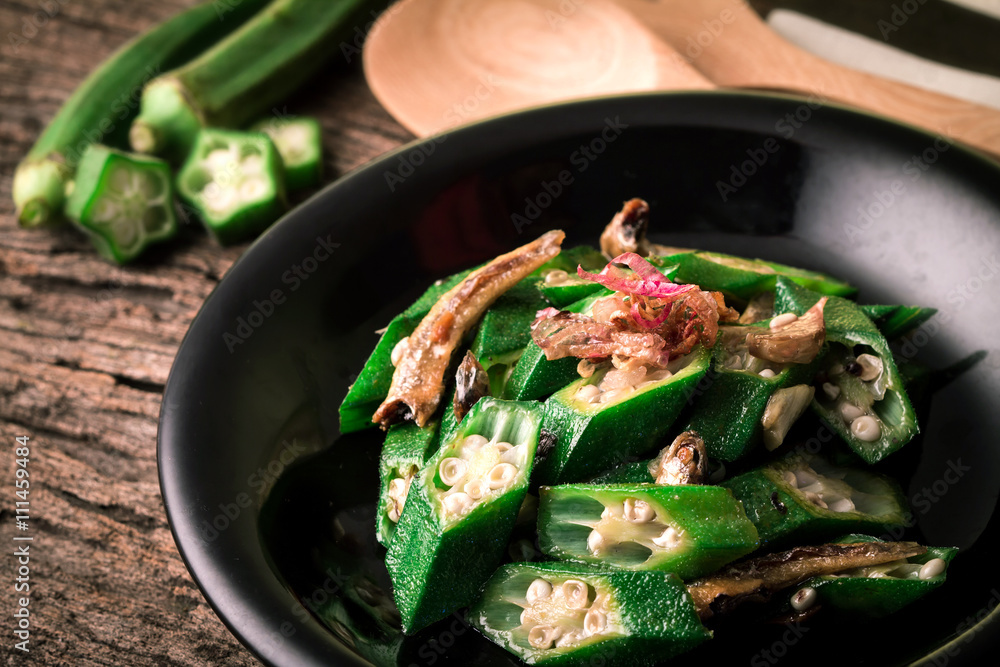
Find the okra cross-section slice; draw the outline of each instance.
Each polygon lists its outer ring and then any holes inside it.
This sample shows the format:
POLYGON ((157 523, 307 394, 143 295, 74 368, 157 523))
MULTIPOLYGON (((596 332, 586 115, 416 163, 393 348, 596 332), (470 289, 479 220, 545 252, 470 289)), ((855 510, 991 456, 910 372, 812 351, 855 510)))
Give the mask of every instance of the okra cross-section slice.
POLYGON ((388 545, 394 533, 404 507, 411 483, 431 452, 438 433, 438 421, 433 421, 422 427, 412 423, 395 425, 387 432, 380 458, 380 492, 376 518, 376 537, 381 544, 388 545))
POLYGON ((609 666, 636 666, 651 665, 692 649, 711 637, 711 633, 701 624, 688 591, 675 574, 653 571, 603 571, 571 563, 551 562, 538 564, 516 563, 501 567, 490 580, 478 602, 470 610, 470 620, 483 635, 529 664, 560 666, 599 664, 609 666))
POLYGON ((741 501, 748 517, 757 528, 762 545, 778 548, 788 545, 816 543, 849 532, 882 532, 903 527, 906 521, 906 501, 898 485, 890 478, 870 471, 835 465, 819 456, 806 453, 793 452, 779 460, 724 481, 721 485, 732 490, 735 497, 741 501))
POLYGON ((295 190, 312 187, 318 184, 322 177, 322 144, 320 123, 314 118, 301 117, 297 118, 273 118, 261 121, 252 127, 253 131, 262 132, 268 135, 275 145, 282 161, 286 187, 290 190, 295 190))
POLYGON ((197 210, 208 232, 221 244, 233 244, 253 238, 275 221, 287 208, 284 183, 280 158, 272 142, 265 134, 206 129, 199 132, 193 150, 178 174, 178 189, 182 197, 197 210))
POLYGON ((855 288, 844 282, 825 274, 758 259, 750 259, 719 253, 699 251, 689 251, 658 258, 661 264, 676 264, 678 268, 672 278, 677 283, 698 284, 702 290, 720 291, 729 296, 747 300, 762 292, 774 290, 777 279, 781 276, 825 295, 850 296, 856 292, 855 288))
MULTIPOLYGON (((551 394, 579 377, 577 370, 580 360, 574 357, 566 357, 550 361, 546 357, 544 351, 529 337, 524 350, 513 369, 504 390, 504 397, 513 400, 536 400, 551 394)), ((589 315, 596 300, 612 292, 599 285, 599 291, 566 307, 565 311, 589 315)))
POLYGON ((673 572, 685 579, 708 573, 756 549, 758 545, 758 533, 729 489, 715 486, 691 485, 678 486, 650 484, 594 485, 581 484, 540 488, 538 533, 541 550, 552 557, 600 566, 636 570, 652 569, 673 572))
POLYGON ((652 448, 669 429, 692 393, 695 386, 708 369, 711 351, 699 346, 691 353, 670 362, 667 368, 647 373, 638 378, 609 366, 596 371, 589 377, 579 379, 552 395, 545 403, 545 428, 556 436, 555 445, 539 463, 535 472, 537 482, 551 485, 585 480, 652 448))
MULTIPOLYGON (((902 447, 919 432, 916 416, 904 387, 904 381, 897 368, 888 341, 855 303, 836 297, 829 297, 824 312, 827 340, 832 344, 817 377, 818 386, 812 407, 845 441, 865 462, 874 463, 902 447)), ((775 312, 790 312, 800 315, 816 303, 822 296, 779 277, 777 282, 775 312)))
POLYGON ((438 281, 426 290, 423 295, 402 313, 394 318, 386 328, 364 366, 339 407, 340 429, 343 434, 373 427, 372 415, 387 396, 399 351, 398 347, 411 334, 439 297, 468 275, 466 271, 438 281))
POLYGON ((92 144, 85 151, 77 167, 76 178, 65 207, 66 216, 87 234, 104 257, 120 264, 129 262, 140 254, 151 244, 169 239, 176 235, 178 227, 173 205, 173 187, 169 165, 162 160, 115 150, 98 144, 92 144))
MULTIPOLYGON (((745 334, 752 327, 742 326, 729 326, 720 335, 713 353, 712 374, 707 387, 695 405, 689 422, 685 429, 697 431, 704 439, 708 455, 729 463, 742 458, 761 442, 765 435, 764 416, 770 404, 774 414, 767 432, 769 446, 780 440, 801 414, 801 410, 794 410, 795 405, 771 401, 777 393, 784 388, 811 381, 815 371, 815 364, 778 364, 754 357, 746 349, 745 334)), ((807 397, 801 406, 804 410, 810 402, 807 397)), ((807 387, 810 398, 813 391, 807 387)))
POLYGON ((411 632, 424 627, 473 602, 479 589, 502 560, 512 529, 526 494, 542 421, 541 405, 534 403, 502 401, 488 397, 481 399, 466 416, 456 434, 437 451, 411 483, 404 509, 386 558, 405 632, 411 632))
MULTIPOLYGON (((947 570, 958 549, 953 547, 928 547, 926 553, 883 564, 856 568, 834 574, 815 577, 805 582, 792 594, 787 602, 786 611, 804 612, 817 605, 824 609, 830 609, 849 617, 862 619, 883 617, 896 612, 942 585, 946 578, 947 570)), ((865 535, 851 534, 838 539, 834 543, 880 542, 877 538, 865 535)))

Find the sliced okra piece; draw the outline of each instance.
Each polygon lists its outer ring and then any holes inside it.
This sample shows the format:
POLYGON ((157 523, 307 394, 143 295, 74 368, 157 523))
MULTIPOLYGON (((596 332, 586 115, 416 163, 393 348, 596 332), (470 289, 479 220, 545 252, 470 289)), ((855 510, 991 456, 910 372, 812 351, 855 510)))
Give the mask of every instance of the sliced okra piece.
POLYGON ((638 666, 651 665, 692 649, 713 636, 699 620, 691 597, 681 580, 672 573, 652 571, 604 571, 570 563, 510 563, 499 569, 490 580, 478 602, 470 609, 470 620, 483 635, 527 663, 534 665, 575 665, 638 666))
POLYGON ((576 267, 581 266, 587 271, 598 272, 606 266, 607 260, 598 250, 589 246, 578 246, 573 248, 563 250, 560 254, 540 269, 539 274, 542 280, 538 287, 542 295, 550 305, 560 309, 603 290, 602 286, 596 282, 579 278, 576 267))
POLYGON ((394 318, 386 328, 364 366, 339 407, 340 429, 343 434, 373 427, 372 416, 387 395, 392 379, 394 364, 400 350, 396 348, 411 334, 439 297, 467 276, 469 270, 438 281, 402 313, 394 318))
MULTIPOLYGON (((830 349, 819 369, 816 380, 817 390, 812 407, 866 463, 874 463, 902 447, 919 432, 916 415, 905 390, 904 381, 897 368, 888 342, 858 305, 838 297, 829 297, 825 308, 826 336, 830 349)), ((800 315, 816 303, 822 296, 780 277, 776 290, 776 312, 800 315)))
POLYGON ((524 349, 531 340, 530 325, 535 319, 536 313, 548 305, 537 289, 542 279, 530 275, 500 296, 483 316, 470 350, 484 366, 492 365, 493 359, 508 356, 512 353, 524 349))
POLYGON ((937 309, 928 307, 897 305, 860 305, 860 309, 868 316, 887 340, 894 340, 916 329, 937 313, 937 309))
POLYGON ((813 543, 851 532, 882 532, 903 527, 906 523, 907 505, 899 486, 890 478, 870 471, 836 465, 815 454, 793 452, 779 460, 726 480, 721 485, 732 490, 735 497, 742 502, 747 515, 757 528, 762 544, 771 547, 813 543))
POLYGON ((502 401, 488 397, 480 400, 466 417, 453 438, 443 444, 413 480, 397 530, 389 546, 386 561, 405 632, 411 632, 424 627, 471 603, 484 582, 502 561, 508 540, 527 491, 542 421, 541 405, 535 403, 502 401))
POLYGON ((266 133, 273 142, 280 156, 284 169, 286 187, 290 190, 309 188, 319 184, 322 177, 322 141, 320 124, 315 118, 305 117, 295 118, 270 118, 259 122, 252 127, 253 131, 266 133))
POLYGON ((698 284, 702 290, 719 291, 728 296, 748 301, 759 293, 774 290, 777 278, 783 276, 798 284, 828 295, 849 296, 856 293, 856 289, 849 284, 825 274, 758 259, 750 259, 719 253, 699 251, 688 251, 658 258, 657 262, 667 265, 676 264, 677 268, 672 278, 677 283, 698 284))
MULTIPOLYGON (((767 436, 769 446, 779 444, 785 433, 808 405, 808 399, 800 406, 780 399, 778 392, 811 381, 815 374, 816 364, 775 363, 752 355, 747 348, 746 334, 758 325, 723 327, 713 353, 712 374, 706 390, 698 399, 685 430, 696 430, 704 439, 709 456, 727 462, 736 461, 747 454, 767 436), (766 429, 763 419, 770 404, 772 408, 766 429)), ((807 390, 811 399, 813 389, 809 386, 807 390)))
POLYGON ((394 425, 388 430, 380 457, 380 485, 379 504, 377 508, 376 537, 381 544, 388 545, 395 531, 404 507, 411 483, 419 470, 433 450, 438 433, 438 421, 433 421, 421 428, 412 423, 394 425))
MULTIPOLYGON (((881 564, 858 567, 831 574, 815 577, 805 582, 789 596, 782 611, 786 613, 804 613, 815 607, 834 610, 843 615, 862 619, 883 617, 896 612, 945 583, 947 568, 959 549, 951 547, 928 547, 925 553, 881 564)), ((866 535, 852 534, 835 540, 835 544, 883 542, 877 538, 866 535)))
POLYGON ((173 205, 173 187, 169 165, 164 161, 146 156, 118 151, 99 144, 91 144, 85 151, 77 167, 76 177, 65 205, 65 215, 88 235, 103 257, 120 264, 127 263, 139 255, 151 244, 169 239, 176 235, 178 227, 173 205))
POLYGON ((211 129, 199 131, 194 147, 178 174, 178 190, 183 199, 196 209, 207 231, 221 244, 226 245, 252 239, 277 220, 287 207, 281 161, 273 142, 264 134, 211 129))
POLYGON ((637 484, 617 485, 581 485, 544 486, 540 489, 538 530, 540 547, 544 553, 559 559, 587 563, 597 566, 635 570, 651 569, 673 572, 684 579, 700 576, 755 550, 759 544, 757 531, 729 490, 718 486, 637 484))
POLYGON ((649 450, 667 433, 699 381, 707 371, 712 351, 699 346, 692 352, 670 362, 667 368, 634 375, 633 370, 618 369, 608 366, 595 370, 589 377, 580 378, 552 395, 545 403, 545 427, 557 438, 554 447, 537 465, 535 481, 548 485, 581 481, 595 476, 619 463, 649 450))
MULTIPOLYGON (((535 400, 545 397, 580 377, 578 369, 582 361, 571 356, 551 361, 547 359, 543 350, 530 338, 512 371, 503 394, 504 398, 512 400, 535 400)), ((598 285, 599 291, 566 307, 564 310, 589 315, 596 300, 612 292, 598 285)))

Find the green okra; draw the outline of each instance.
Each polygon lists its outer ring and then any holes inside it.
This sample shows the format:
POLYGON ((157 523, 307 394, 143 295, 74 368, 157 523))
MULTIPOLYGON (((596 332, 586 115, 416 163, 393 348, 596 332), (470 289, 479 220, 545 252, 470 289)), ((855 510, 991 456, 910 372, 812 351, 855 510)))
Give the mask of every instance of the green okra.
POLYGON ((194 57, 242 24, 271 0, 245 0, 226 7, 226 13, 220 17, 216 2, 204 2, 176 15, 122 46, 84 80, 62 106, 17 168, 14 177, 12 192, 19 222, 23 227, 34 227, 62 220, 67 187, 74 178, 79 160, 88 146, 98 142, 114 148, 127 148, 127 129, 135 112, 129 96, 159 71, 176 67, 194 57))
MULTIPOLYGON (((505 387, 503 397, 512 400, 534 400, 542 398, 565 386, 579 377, 577 370, 580 360, 574 357, 566 357, 550 361, 545 356, 545 352, 530 338, 510 375, 505 387)), ((612 292, 602 287, 600 291, 563 308, 563 310, 589 315, 596 300, 608 295, 612 292)))
POLYGON ((597 566, 635 570, 660 570, 675 573, 684 580, 712 572, 724 565, 755 550, 759 544, 757 531, 730 490, 717 486, 695 485, 674 486, 650 484, 591 485, 579 484, 540 488, 538 530, 540 547, 544 553, 559 559, 587 563, 597 566))
POLYGON ((419 470, 424 464, 437 443, 438 421, 431 421, 422 428, 413 423, 398 424, 390 427, 387 433, 380 457, 380 491, 376 517, 376 538, 382 544, 387 546, 393 535, 403 510, 411 483, 419 470))
POLYGON ((660 662, 692 649, 712 637, 699 619, 694 603, 682 581, 675 574, 655 571, 603 571, 574 563, 551 562, 547 563, 513 563, 501 567, 489 581, 477 603, 470 610, 470 621, 483 635, 528 664, 563 666, 599 664, 609 667, 623 666, 639 667, 660 662))
POLYGON ((298 190, 313 187, 319 184, 322 178, 322 141, 320 124, 315 118, 300 117, 296 118, 270 118, 256 123, 250 130, 267 134, 275 145, 282 161, 285 183, 288 190, 298 190))
POLYGON ((866 470, 836 465, 817 455, 800 452, 793 452, 778 460, 722 482, 721 486, 728 488, 742 504, 750 521, 756 526, 762 545, 771 548, 817 543, 848 532, 884 532, 901 528, 906 524, 907 508, 906 501, 899 487, 891 478, 866 470))
POLYGON ((386 561, 405 632, 413 632, 474 601, 480 588, 503 559, 508 540, 525 497, 537 446, 542 418, 541 406, 536 403, 503 401, 487 397, 480 400, 462 422, 455 436, 444 444, 413 479, 395 535, 390 542, 386 561))
POLYGON ((220 244, 227 245, 240 242, 253 238, 277 220, 287 208, 287 203, 280 159, 273 144, 265 134, 218 130, 201 131, 188 159, 177 175, 178 190, 182 198, 196 209, 206 229, 220 244))
POLYGON ((860 309, 872 321, 887 340, 894 340, 901 337, 919 327, 937 313, 937 309, 928 307, 897 305, 860 305, 860 309))
POLYGON ((587 378, 580 378, 554 394, 545 402, 545 426, 556 438, 555 446, 536 466, 536 481, 542 484, 556 484, 581 481, 592 477, 633 456, 639 455, 651 449, 661 437, 667 433, 699 381, 707 371, 711 356, 711 351, 699 346, 692 353, 671 361, 667 369, 652 373, 636 386, 601 391, 599 387, 608 369, 600 369, 587 378))
MULTIPOLYGON (((881 618, 896 612, 942 585, 946 579, 948 567, 959 549, 952 547, 928 547, 926 553, 879 565, 856 568, 835 574, 815 577, 803 583, 785 604, 784 612, 805 611, 800 607, 818 605, 825 609, 831 609, 844 616, 859 619, 881 618)), ((851 534, 833 541, 841 544, 883 541, 867 535, 851 534)))
POLYGON ((602 291, 603 287, 598 283, 578 277, 577 267, 581 266, 587 271, 598 272, 606 266, 608 260, 596 249, 589 246, 578 246, 573 248, 565 249, 555 258, 539 269, 538 273, 542 279, 539 289, 548 303, 557 308, 561 308, 602 291))
POLYGON ((849 284, 825 274, 758 259, 748 259, 720 253, 697 251, 688 251, 655 259, 659 264, 676 264, 677 268, 671 277, 675 282, 699 285, 704 290, 719 291, 728 296, 748 301, 758 293, 775 290, 776 279, 783 276, 796 283, 826 295, 849 296, 856 293, 856 289, 849 284))
POLYGON ((650 470, 650 460, 641 460, 624 463, 599 474, 592 479, 587 481, 592 484, 651 484, 655 482, 655 477, 650 470))
POLYGON ((340 0, 336 2, 316 2, 312 0, 275 0, 249 22, 194 60, 151 81, 143 91, 140 113, 133 124, 129 136, 133 150, 162 155, 173 161, 183 160, 193 145, 199 130, 205 127, 242 127, 269 111, 298 88, 340 51, 340 44, 352 34, 356 27, 370 20, 369 11, 383 8, 384 3, 373 0, 340 0))
POLYGON ((531 342, 530 327, 538 311, 546 308, 548 304, 541 295, 538 288, 542 281, 540 277, 528 276, 498 298, 483 316, 470 349, 483 366, 487 368, 501 358, 510 358, 511 353, 519 353, 531 342))
POLYGON ((172 176, 167 162, 146 156, 126 153, 93 143, 83 154, 65 208, 65 215, 88 235, 102 256, 119 264, 124 264, 136 258, 150 245, 170 239, 176 235, 178 226, 174 209, 172 176))
MULTIPOLYGON (((813 408, 865 462, 874 463, 902 447, 919 432, 917 420, 887 341, 858 305, 838 297, 830 297, 824 309, 826 336, 831 348, 821 362, 813 408)), ((784 278, 779 278, 776 285, 775 313, 791 312, 800 316, 820 299, 821 295, 801 287, 784 278)))
MULTIPOLYGON (((711 457, 727 462, 738 460, 747 454, 764 439, 765 430, 763 419, 769 404, 780 390, 806 382, 811 383, 817 364, 778 364, 753 357, 747 351, 743 332, 751 329, 746 326, 726 327, 732 334, 721 334, 713 352, 713 363, 707 387, 698 399, 685 430, 695 430, 704 440, 707 452, 711 457), (733 347, 734 342, 740 344, 738 349, 733 347)), ((783 436, 799 414, 786 409, 788 413, 777 417, 785 421, 770 428, 768 446, 773 449, 771 437, 783 436)))
POLYGON ((339 407, 340 430, 343 434, 373 427, 372 416, 387 395, 394 371, 392 352, 402 339, 408 337, 441 296, 465 278, 472 270, 467 270, 435 282, 412 304, 389 323, 367 361, 339 407))

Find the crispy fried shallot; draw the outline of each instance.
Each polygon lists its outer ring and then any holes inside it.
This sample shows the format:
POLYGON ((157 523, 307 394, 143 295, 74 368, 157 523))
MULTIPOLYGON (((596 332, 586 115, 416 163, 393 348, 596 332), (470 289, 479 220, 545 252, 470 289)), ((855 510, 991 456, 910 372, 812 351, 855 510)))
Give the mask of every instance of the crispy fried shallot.
POLYGON ((612 324, 599 322, 588 316, 549 308, 539 312, 538 317, 531 327, 532 338, 545 354, 548 360, 570 357, 589 359, 602 359, 616 354, 633 358, 657 367, 665 367, 669 361, 669 352, 663 349, 667 342, 655 333, 625 331, 612 324))
POLYGON ((455 399, 453 409, 456 419, 460 424, 464 417, 481 398, 489 395, 489 380, 487 372, 472 353, 466 350, 466 354, 456 372, 456 382, 455 399))
POLYGON ((413 419, 419 426, 424 426, 439 404, 444 388, 444 378, 453 352, 466 333, 497 298, 522 279, 558 254, 565 235, 561 230, 552 230, 534 241, 498 257, 475 271, 441 297, 412 333, 396 367, 387 397, 374 414, 373 421, 384 428, 396 422, 413 419))
POLYGON ((750 355, 776 363, 809 363, 817 356, 825 339, 825 327, 823 310, 828 298, 824 297, 799 318, 792 315, 780 315, 771 320, 772 324, 767 329, 759 328, 748 333, 746 340, 750 355))
POLYGON ((850 544, 829 544, 797 547, 787 551, 753 558, 727 567, 711 575, 690 582, 688 586, 700 618, 704 620, 718 613, 725 613, 747 601, 764 602, 780 590, 794 586, 814 576, 833 574, 860 567, 870 566, 900 560, 925 553, 927 548, 912 542, 865 542, 850 544))
POLYGON ((658 456, 649 463, 650 474, 655 478, 655 483, 663 485, 702 485, 707 476, 707 466, 708 460, 704 440, 696 431, 685 431, 675 438, 672 444, 662 450, 658 456))

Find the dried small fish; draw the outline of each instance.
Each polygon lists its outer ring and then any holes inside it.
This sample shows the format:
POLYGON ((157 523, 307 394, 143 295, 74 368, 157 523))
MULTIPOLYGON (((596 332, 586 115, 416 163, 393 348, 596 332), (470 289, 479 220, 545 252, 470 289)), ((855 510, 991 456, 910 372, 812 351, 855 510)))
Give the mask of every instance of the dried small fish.
POLYGON ((453 410, 459 424, 464 417, 481 398, 489 395, 489 378, 486 371, 476 358, 471 351, 467 351, 456 373, 456 390, 453 410))
POLYGON ((686 431, 677 436, 670 446, 661 451, 660 455, 650 462, 649 467, 650 474, 655 478, 655 483, 665 485, 703 484, 707 476, 707 466, 708 460, 704 440, 696 431, 686 431))

